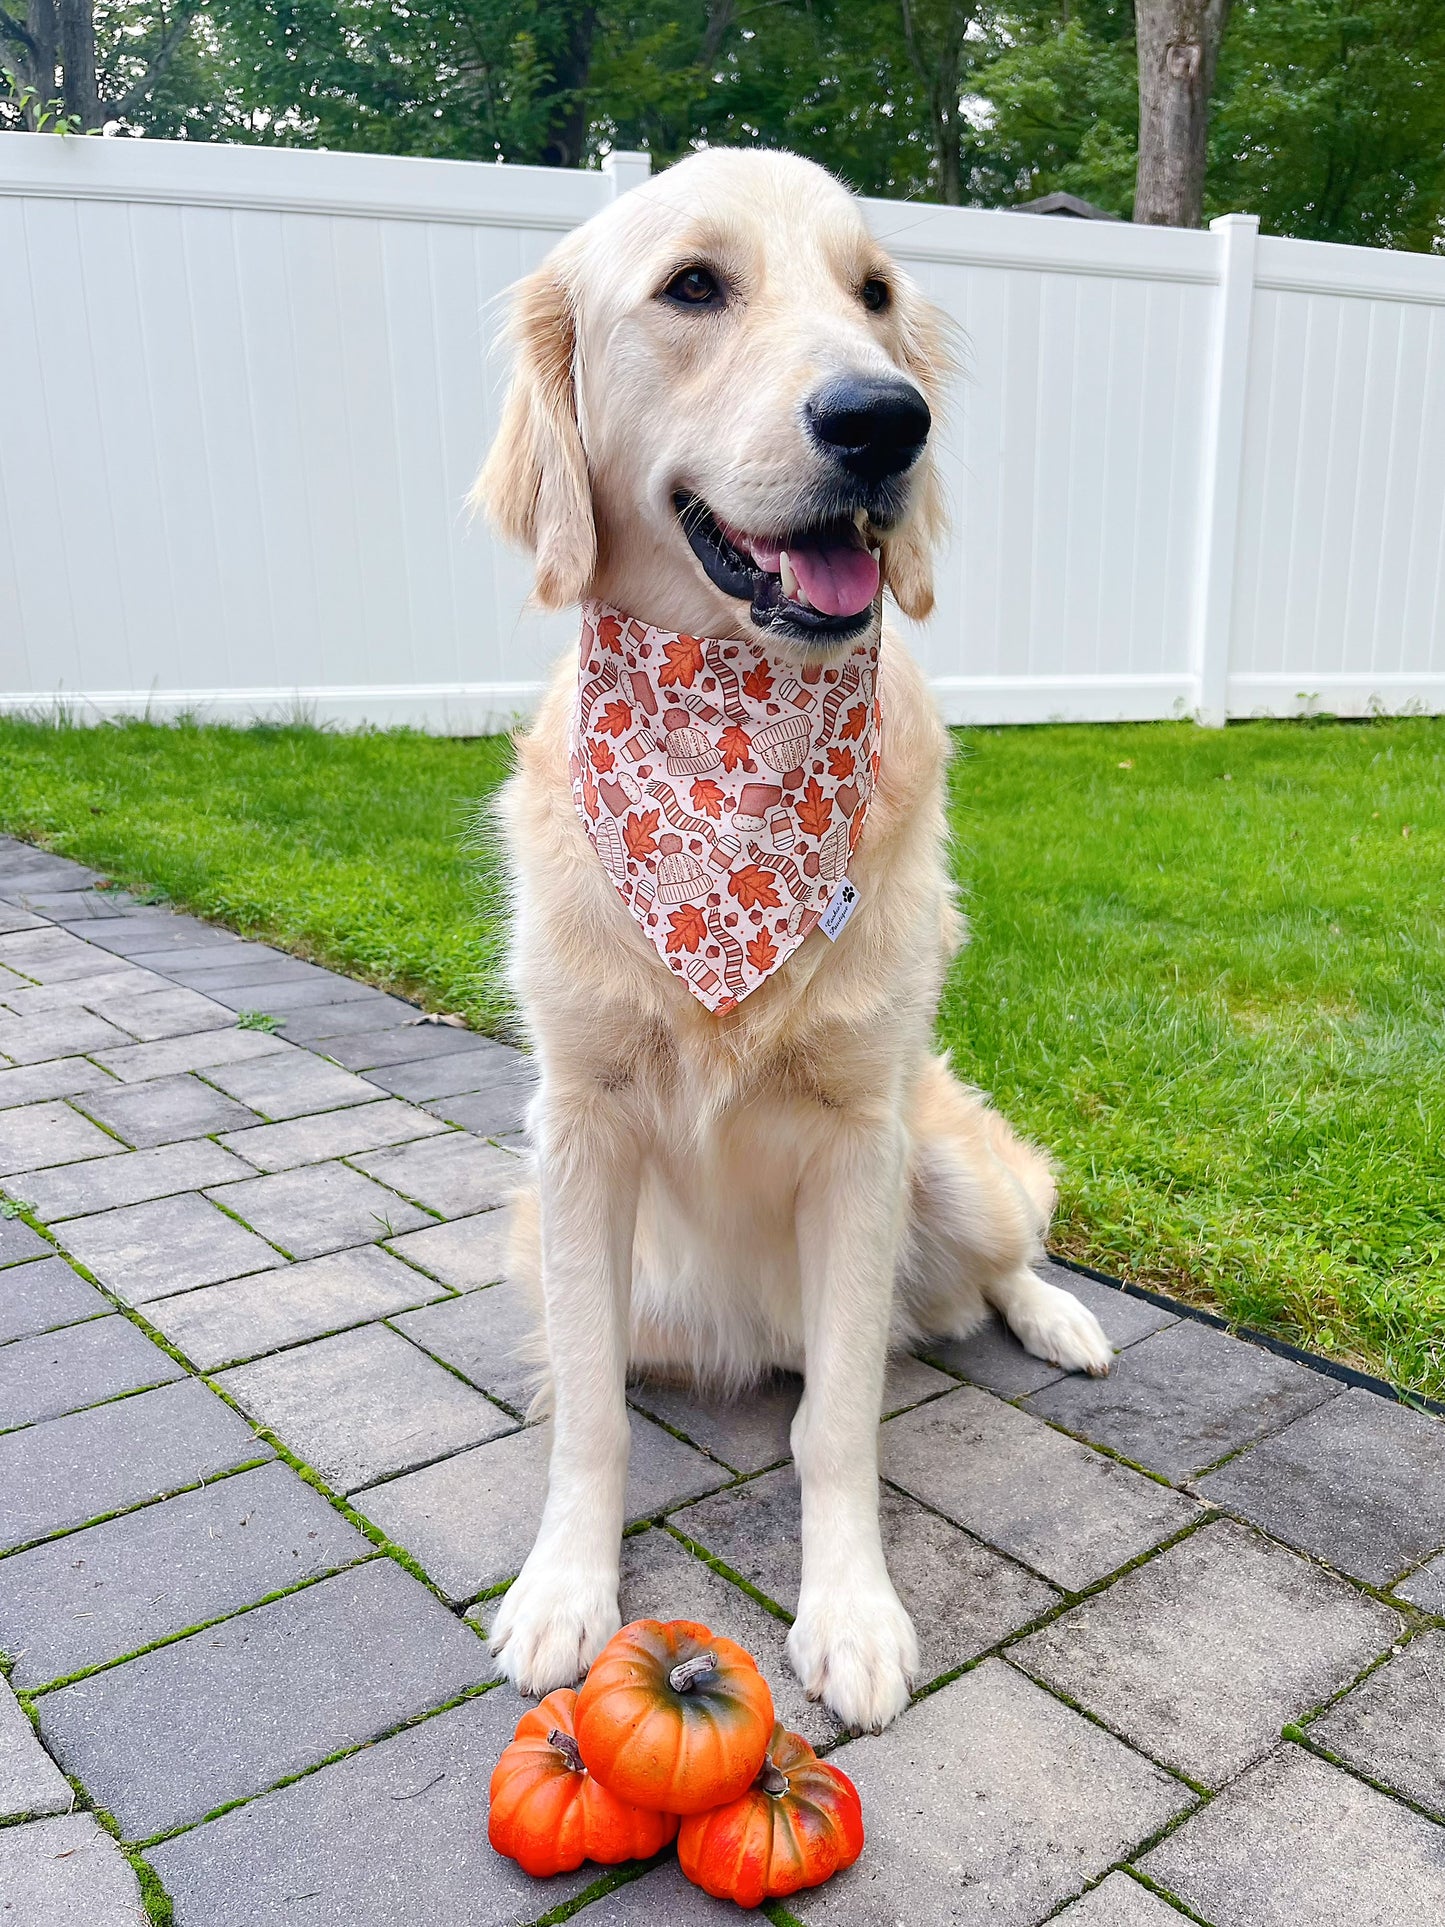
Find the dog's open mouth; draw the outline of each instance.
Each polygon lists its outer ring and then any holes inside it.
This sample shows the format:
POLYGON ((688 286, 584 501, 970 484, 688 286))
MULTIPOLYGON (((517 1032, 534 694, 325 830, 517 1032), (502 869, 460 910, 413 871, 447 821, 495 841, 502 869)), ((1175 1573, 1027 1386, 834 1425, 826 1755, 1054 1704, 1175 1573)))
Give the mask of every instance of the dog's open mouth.
POLYGON ((719 519, 697 495, 678 494, 673 500, 689 544, 712 582, 727 595, 748 601, 755 626, 810 642, 844 641, 861 633, 871 623, 880 585, 879 559, 863 512, 773 536, 753 535, 719 519))

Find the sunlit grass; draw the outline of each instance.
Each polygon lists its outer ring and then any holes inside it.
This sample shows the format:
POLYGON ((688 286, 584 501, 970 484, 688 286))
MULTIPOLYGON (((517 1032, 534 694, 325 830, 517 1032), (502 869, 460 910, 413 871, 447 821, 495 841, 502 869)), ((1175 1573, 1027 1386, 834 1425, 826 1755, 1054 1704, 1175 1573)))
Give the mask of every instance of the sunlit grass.
MULTIPOLYGON (((1445 1386, 1445 721, 1244 725, 1216 734, 1180 724, 961 731, 951 782, 955 859, 975 937, 950 978, 939 1027, 959 1066, 1057 1158, 1063 1195, 1055 1243, 1070 1255, 1189 1296, 1432 1393, 1445 1386)), ((497 967, 501 903, 492 861, 466 846, 474 806, 506 773, 506 743, 276 729, 120 727, 91 731, 0 723, 0 824, 194 909, 498 1028, 509 1010, 497 967)))

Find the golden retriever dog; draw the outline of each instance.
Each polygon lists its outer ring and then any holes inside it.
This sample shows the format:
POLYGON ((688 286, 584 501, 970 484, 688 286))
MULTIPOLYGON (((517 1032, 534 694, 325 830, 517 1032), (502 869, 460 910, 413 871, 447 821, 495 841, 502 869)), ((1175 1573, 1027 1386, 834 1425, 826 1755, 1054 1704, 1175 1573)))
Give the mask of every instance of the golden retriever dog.
MULTIPOLYGON (((1106 1373, 1112 1352, 1091 1312, 1034 1273, 1055 1195, 1048 1165, 933 1048, 941 981, 961 938, 946 862, 943 779, 948 740, 916 665, 885 633, 877 656, 878 760, 871 801, 846 874, 857 908, 834 942, 815 928, 761 984, 718 1012, 698 1000, 623 901, 573 801, 579 651, 569 651, 526 733, 499 804, 514 888, 510 973, 541 1075, 529 1122, 537 1177, 517 1200, 512 1271, 541 1299, 553 1425, 548 1492, 534 1548, 497 1610, 491 1647, 518 1688, 537 1694, 574 1680, 618 1626, 618 1573, 629 1443, 628 1373, 684 1374, 736 1389, 777 1367, 805 1377, 790 1440, 801 1486, 802 1585, 787 1654, 805 1688, 852 1728, 878 1729, 907 1705, 917 1641, 886 1569, 878 1521, 878 1422, 889 1349, 971 1331, 994 1306, 1029 1351, 1067 1368, 1106 1373)), ((550 609, 589 599, 677 637, 748 645, 779 673, 838 675, 822 666, 879 641, 884 588, 911 617, 932 608, 931 552, 943 515, 928 438, 948 375, 940 320, 872 238, 857 201, 821 168, 783 153, 707 151, 672 167, 570 234, 513 293, 513 383, 476 494, 500 532, 533 552, 537 600, 550 609)))

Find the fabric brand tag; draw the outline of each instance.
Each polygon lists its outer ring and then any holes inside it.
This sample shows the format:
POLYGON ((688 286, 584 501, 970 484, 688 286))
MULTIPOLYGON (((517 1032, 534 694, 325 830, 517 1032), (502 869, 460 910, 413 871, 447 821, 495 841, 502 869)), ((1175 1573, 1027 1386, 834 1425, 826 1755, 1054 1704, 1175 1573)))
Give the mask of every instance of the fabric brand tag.
POLYGON ((835 889, 819 921, 818 928, 832 941, 836 941, 857 907, 860 899, 858 890, 845 878, 835 889))

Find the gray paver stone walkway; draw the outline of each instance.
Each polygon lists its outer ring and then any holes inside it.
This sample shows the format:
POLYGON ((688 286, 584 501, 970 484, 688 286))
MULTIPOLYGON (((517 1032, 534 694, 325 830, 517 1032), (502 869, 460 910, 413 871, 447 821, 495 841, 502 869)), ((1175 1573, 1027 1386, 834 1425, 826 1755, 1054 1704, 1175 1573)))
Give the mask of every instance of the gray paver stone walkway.
POLYGON ((0 1922, 17 1927, 149 1927, 137 1877, 120 1848, 88 1813, 78 1813, 0 1831, 0 1922))
POLYGON ((852 1741, 835 1758, 854 1780, 873 1823, 865 1854, 854 1867, 812 1893, 796 1895, 789 1905, 811 1927, 897 1927, 1033 1927, 1055 1907, 1196 1802, 1189 1789, 999 1661, 991 1660, 911 1708, 880 1736, 852 1741))
POLYGON ((0 1428, 11 1428, 70 1413, 128 1392, 184 1377, 183 1369, 124 1317, 114 1314, 45 1334, 20 1339, 0 1349, 0 1428))
MULTIPOLYGON (((51 1236, 0 1214, 0 1742, 0 1923, 22 1927, 142 1927, 136 1878, 119 1849, 72 1800, 62 1764, 136 1845, 169 1894, 177 1927, 526 1927, 581 1898, 581 1927, 671 1927, 738 1917, 686 1886, 672 1860, 589 1900, 594 1871, 533 1884, 486 1844, 487 1782, 522 1702, 492 1671, 483 1636, 532 1542, 545 1488, 549 1426, 525 1419, 539 1371, 534 1309, 507 1267, 510 1191, 527 1170, 517 1135, 536 1074, 525 1055, 260 943, 93 887, 93 873, 0 837, 0 1194, 32 1204, 51 1236), (239 1028, 235 1012, 273 1008, 281 1033, 239 1028)), ((998 1322, 889 1367, 880 1440, 883 1546, 921 1644, 917 1697, 881 1736, 853 1738, 801 1691, 784 1654, 799 1587, 800 1503, 788 1436, 799 1382, 783 1378, 731 1402, 675 1384, 634 1384, 622 1614, 699 1617, 758 1655, 784 1721, 834 1753, 862 1790, 869 1842, 855 1870, 788 1906, 805 1927, 1167 1927, 1183 1917, 1155 1883, 1210 1927, 1356 1927, 1445 1917, 1445 1702, 1445 1494, 1445 1423, 1052 1263, 1046 1275, 1095 1310, 1118 1353, 1111 1377, 1089 1382, 1029 1356, 998 1322)))
POLYGON ((982 1389, 965 1388, 884 1424, 882 1466, 886 1478, 1064 1587, 1076 1589, 1091 1584, 1195 1521, 1199 1510, 1192 1501, 1046 1427, 982 1389))
POLYGON ((595 1868, 536 1884, 489 1848, 481 1818, 491 1771, 515 1724, 516 1704, 494 1691, 457 1707, 152 1850, 148 1857, 174 1899, 177 1927, 294 1927, 395 1927, 411 1922, 462 1927, 515 1927, 573 1898, 595 1880, 595 1868), (298 1914, 297 1895, 308 1895, 305 1914, 298 1914))
POLYGON ((274 1461, 21 1552, 7 1561, 0 1593, 0 1647, 14 1655, 12 1682, 31 1688, 97 1666, 370 1555, 370 1542, 288 1467, 274 1461))
POLYGON ((1294 1746, 1284 1746, 1246 1773, 1139 1862, 1143 1871, 1215 1927, 1396 1927, 1439 1921, 1445 1896, 1445 1831, 1354 1777, 1294 1746))
POLYGON ((185 1380, 123 1400, 0 1436, 0 1548, 18 1545, 197 1483, 252 1460, 272 1457, 271 1451, 221 1400, 195 1380, 185 1380))
POLYGON ((417 1228, 434 1221, 408 1201, 344 1162, 325 1162, 229 1184, 207 1195, 276 1247, 296 1258, 314 1257, 417 1228))
POLYGON ((143 1305, 166 1295, 283 1264, 283 1254, 200 1195, 188 1193, 72 1219, 65 1226, 64 1247, 116 1295, 132 1305, 143 1305))
POLYGON ((1298 1718, 1343 1686, 1388 1648, 1403 1630, 1398 1615, 1310 1563, 1228 1520, 1206 1527, 1081 1603, 1013 1650, 1014 1663, 1059 1689, 1154 1757, 1208 1784, 1221 1785, 1271 1749, 1283 1724, 1298 1718))
MULTIPOLYGON (((11 1688, 0 1678, 0 1823, 27 1817, 67 1813, 72 1808, 74 1796, 66 1778, 41 1745, 11 1688)), ((5 1896, 0 1886, 0 1904, 5 1896)))
POLYGON ((1309 1737, 1360 1771, 1402 1793, 1438 1815, 1445 1815, 1445 1632, 1431 1631, 1421 1634, 1311 1727, 1309 1737))
POLYGON ((466 1292, 501 1281, 505 1274, 505 1255, 510 1226, 510 1212, 502 1207, 444 1222, 388 1241, 388 1248, 456 1290, 466 1292))
POLYGON ((1059 1927, 1178 1927, 1181 1917, 1176 1909, 1124 1872, 1114 1872, 1082 1898, 1066 1907, 1056 1918, 1059 1927))
POLYGON ((133 1148, 144 1149, 226 1131, 237 1131, 261 1122, 259 1115, 189 1072, 147 1083, 89 1092, 77 1099, 76 1108, 105 1125, 133 1148))
POLYGON ((469 1628, 458 1623, 422 1585, 389 1560, 378 1559, 39 1698, 42 1737, 66 1769, 79 1776, 130 1837, 138 1838, 196 1819, 227 1800, 258 1792, 344 1747, 373 1737, 481 1682, 490 1671, 484 1646, 469 1628))
POLYGON ((1175 1481, 1186 1479, 1240 1447, 1285 1424, 1337 1394, 1338 1386, 1307 1368, 1192 1321, 1182 1320, 1122 1351, 1106 1380, 1064 1376, 1027 1399, 1027 1408, 1118 1452, 1121 1456, 1175 1481))
POLYGON ((374 1325, 287 1350, 225 1372, 217 1381, 251 1416, 280 1435, 337 1491, 349 1491, 513 1430, 517 1421, 391 1330, 374 1325))
MULTIPOLYGON (((420 1470, 356 1493, 354 1503, 365 1516, 416 1557, 447 1598, 466 1601, 517 1573, 529 1549, 545 1492, 550 1438, 546 1426, 531 1426, 420 1470)), ((629 1521, 653 1517, 728 1481, 730 1473, 691 1447, 633 1413, 626 1510, 629 1521)))
POLYGON ((1445 1544, 1445 1429, 1438 1420, 1358 1389, 1350 1389, 1233 1460, 1201 1482, 1199 1490, 1206 1497, 1252 1520, 1270 1533, 1367 1582, 1383 1586, 1406 1567, 1445 1544))
POLYGON ((147 1305, 147 1316, 170 1341, 204 1371, 381 1318, 449 1296, 444 1287, 375 1246, 366 1245, 195 1290, 147 1305))
MULTIPOLYGON (((109 1312, 112 1308, 105 1297, 86 1282, 58 1255, 0 1271, 0 1344, 109 1312)), ((41 1251, 52 1249, 37 1239, 41 1251)))

